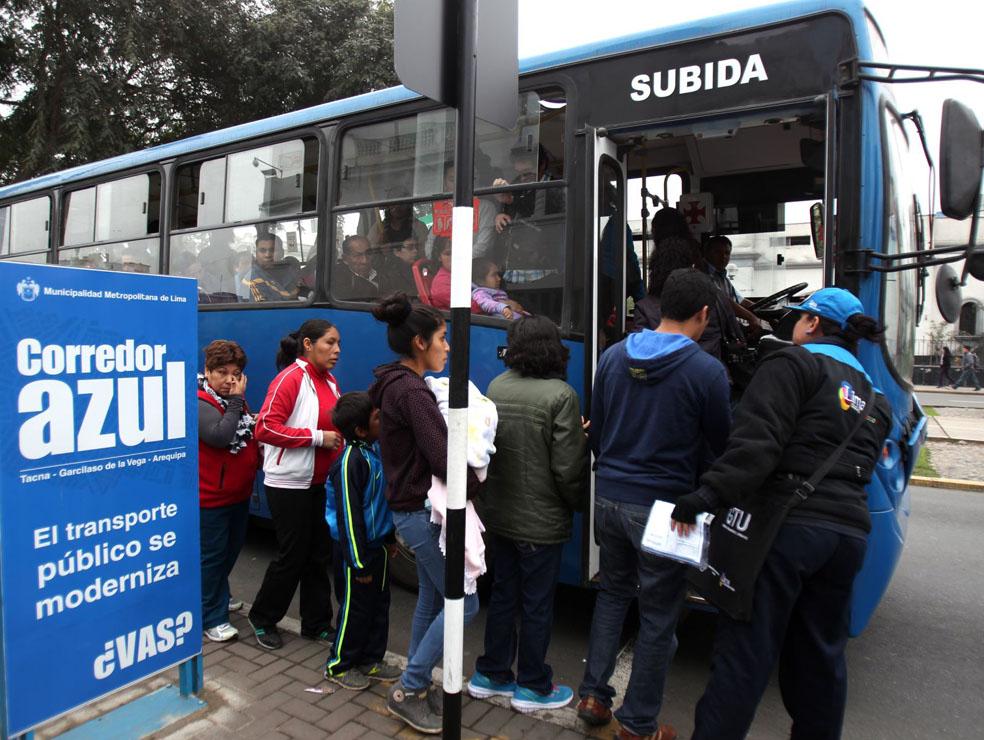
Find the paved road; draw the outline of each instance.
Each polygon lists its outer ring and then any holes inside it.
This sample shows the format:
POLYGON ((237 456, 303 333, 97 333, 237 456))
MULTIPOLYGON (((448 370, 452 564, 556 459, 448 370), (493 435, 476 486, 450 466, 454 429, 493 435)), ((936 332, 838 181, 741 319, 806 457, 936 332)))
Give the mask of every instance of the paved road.
MULTIPOLYGON (((850 643, 848 654, 851 682, 844 738, 980 738, 984 724, 984 703, 980 694, 984 679, 984 577, 980 540, 984 527, 984 494, 914 488, 908 543, 890 590, 865 634, 850 643)), ((663 719, 676 725, 685 738, 692 728, 692 710, 706 680, 713 629, 713 616, 692 612, 679 627, 680 646, 667 685, 663 719)), ((554 636, 550 653, 557 681, 576 685, 581 674, 591 612, 592 594, 561 588, 557 604, 554 636)), ((271 534, 255 529, 232 577, 235 592, 249 600, 255 592, 274 547, 271 534)), ((788 722, 774 683, 768 690, 749 737, 755 739, 788 738, 788 722)), ((394 589, 390 649, 404 653, 414 595, 398 587, 394 589)), ((465 666, 470 668, 481 646, 484 609, 477 624, 466 631, 465 666)), ((625 668, 631 657, 632 625, 626 630, 627 647, 619 666, 625 668)), ((296 599, 291 611, 296 618, 296 599)))

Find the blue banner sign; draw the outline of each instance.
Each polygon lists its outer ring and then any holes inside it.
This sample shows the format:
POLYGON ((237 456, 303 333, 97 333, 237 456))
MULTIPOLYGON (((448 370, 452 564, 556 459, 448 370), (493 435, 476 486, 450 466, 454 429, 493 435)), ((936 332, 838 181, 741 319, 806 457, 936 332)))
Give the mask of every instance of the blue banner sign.
POLYGON ((189 279, 0 262, 0 447, 0 570, 4 719, 6 734, 16 735, 83 704, 181 662, 201 651, 200 596, 195 375, 197 348, 196 284, 189 279))

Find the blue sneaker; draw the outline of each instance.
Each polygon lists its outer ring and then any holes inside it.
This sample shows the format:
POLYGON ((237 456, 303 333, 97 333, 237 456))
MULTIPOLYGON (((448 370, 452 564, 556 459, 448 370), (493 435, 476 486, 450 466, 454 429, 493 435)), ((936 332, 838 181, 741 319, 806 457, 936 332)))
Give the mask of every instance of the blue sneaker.
POLYGON ((516 710, 522 713, 529 713, 540 710, 561 708, 570 703, 574 695, 572 688, 556 684, 548 695, 543 695, 526 688, 517 688, 513 694, 510 705, 516 710))
POLYGON ((515 682, 505 683, 496 682, 487 676, 476 671, 467 684, 467 691, 471 697, 481 699, 488 698, 494 696, 501 696, 512 697, 517 688, 515 682))

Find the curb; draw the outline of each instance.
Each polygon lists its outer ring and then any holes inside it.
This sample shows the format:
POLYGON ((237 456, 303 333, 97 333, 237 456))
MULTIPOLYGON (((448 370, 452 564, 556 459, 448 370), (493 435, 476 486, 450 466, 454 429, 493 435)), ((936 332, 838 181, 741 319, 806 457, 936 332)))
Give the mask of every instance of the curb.
POLYGON ((913 475, 910 480, 911 484, 940 489, 974 491, 977 492, 984 492, 984 482, 956 479, 923 477, 913 475))

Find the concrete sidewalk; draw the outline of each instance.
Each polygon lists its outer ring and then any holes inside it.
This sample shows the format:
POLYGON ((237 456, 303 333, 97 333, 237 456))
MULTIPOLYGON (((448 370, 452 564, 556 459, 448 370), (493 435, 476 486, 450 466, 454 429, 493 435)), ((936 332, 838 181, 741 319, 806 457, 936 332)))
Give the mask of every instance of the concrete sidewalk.
MULTIPOLYGON (((240 632, 240 639, 224 643, 204 642, 204 689, 201 696, 209 706, 187 718, 148 737, 173 740, 276 740, 291 738, 302 740, 341 739, 426 738, 386 712, 386 697, 390 684, 376 683, 366 691, 348 691, 323 679, 322 670, 327 657, 327 646, 282 630, 284 647, 272 652, 258 648, 244 611, 230 616, 240 632)), ((611 737, 616 723, 585 736, 585 727, 573 720, 572 710, 523 715, 502 704, 470 699, 466 693, 463 698, 462 738, 512 738, 534 740, 571 740, 587 737, 611 737)), ((52 738, 137 697, 178 681, 176 668, 45 726, 35 733, 37 738, 52 738)), ((388 660, 399 663, 399 656, 388 656, 388 660)))
POLYGON ((962 441, 978 443, 984 443, 984 425, 980 420, 960 417, 948 417, 944 415, 933 417, 927 417, 927 434, 929 439, 948 441, 962 441))

